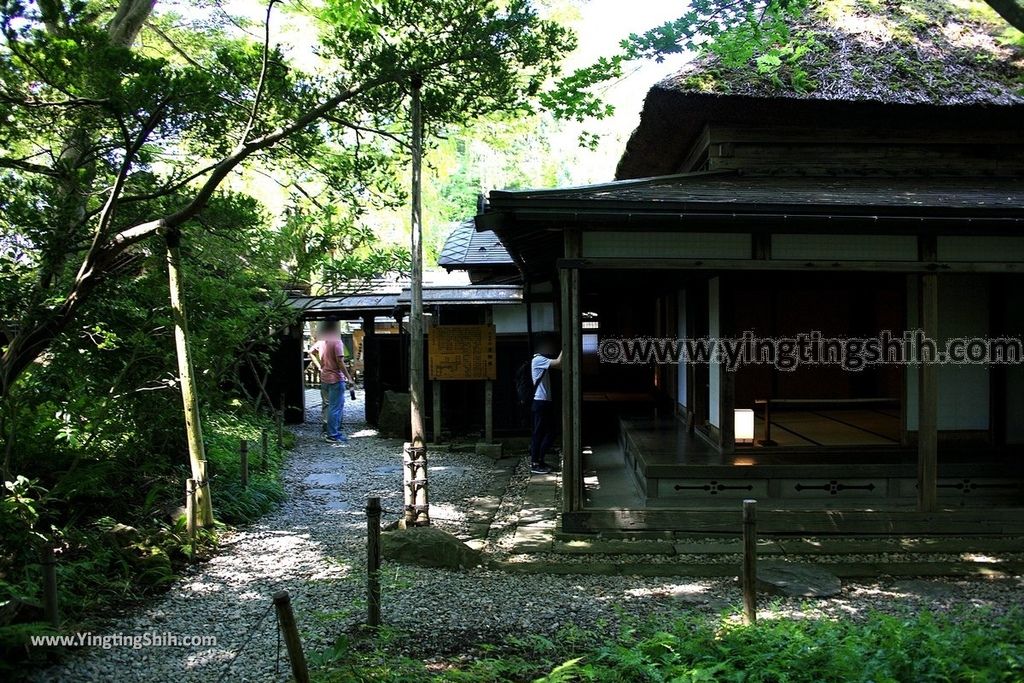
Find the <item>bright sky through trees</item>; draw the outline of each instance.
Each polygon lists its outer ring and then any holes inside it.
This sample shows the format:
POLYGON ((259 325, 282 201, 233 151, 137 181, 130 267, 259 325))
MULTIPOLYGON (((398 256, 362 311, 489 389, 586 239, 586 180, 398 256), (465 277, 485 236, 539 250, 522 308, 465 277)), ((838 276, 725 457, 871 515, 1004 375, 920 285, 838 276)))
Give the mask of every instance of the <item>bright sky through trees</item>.
MULTIPOLYGON (((651 85, 676 70, 689 58, 685 55, 671 55, 662 63, 644 59, 627 68, 625 78, 608 86, 603 93, 604 99, 615 107, 615 115, 603 121, 585 124, 557 123, 551 133, 551 145, 574 158, 568 182, 581 184, 611 180, 617 160, 629 135, 637 124, 644 97, 651 85), (584 129, 602 136, 597 150, 578 150, 578 137, 584 129)), ((564 64, 564 73, 591 63, 601 56, 614 53, 620 41, 631 33, 640 33, 664 22, 677 18, 685 11, 687 0, 550 0, 539 4, 548 6, 560 21, 567 21, 577 34, 579 47, 564 64)), ((293 13, 283 16, 280 4, 271 21, 272 42, 281 42, 288 56, 302 66, 315 66, 315 30, 302 30, 300 16, 293 13)), ((248 29, 259 36, 266 4, 252 0, 234 0, 223 4, 227 12, 250 18, 256 25, 248 29)), ((191 3, 179 2, 180 12, 219 12, 215 5, 196 10, 191 3)))

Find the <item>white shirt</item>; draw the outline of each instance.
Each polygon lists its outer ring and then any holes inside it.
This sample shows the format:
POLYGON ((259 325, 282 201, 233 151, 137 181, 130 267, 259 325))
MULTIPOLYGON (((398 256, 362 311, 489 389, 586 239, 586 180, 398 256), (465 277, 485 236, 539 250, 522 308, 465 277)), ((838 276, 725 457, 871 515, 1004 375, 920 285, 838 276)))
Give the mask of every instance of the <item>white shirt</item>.
POLYGON ((550 369, 551 359, 538 354, 533 356, 531 363, 531 375, 533 383, 537 386, 534 396, 534 400, 541 400, 548 401, 552 400, 551 396, 550 381, 550 369), (541 376, 543 372, 543 376, 538 385, 538 380, 541 376))

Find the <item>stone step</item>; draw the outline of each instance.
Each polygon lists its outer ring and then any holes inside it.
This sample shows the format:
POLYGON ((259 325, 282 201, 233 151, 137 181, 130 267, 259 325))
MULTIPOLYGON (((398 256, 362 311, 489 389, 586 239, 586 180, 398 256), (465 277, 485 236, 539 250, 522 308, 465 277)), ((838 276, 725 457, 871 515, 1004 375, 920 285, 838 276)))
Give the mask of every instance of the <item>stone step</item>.
MULTIPOLYGON (((493 568, 515 573, 528 574, 634 576, 647 577, 655 576, 703 578, 737 576, 739 569, 738 563, 671 563, 560 562, 555 561, 507 562, 499 561, 490 563, 493 568)), ((915 577, 936 576, 953 576, 995 578, 1006 578, 1024 574, 1024 562, 921 562, 823 563, 817 565, 840 578, 875 578, 883 576, 915 577)))
MULTIPOLYGON (((849 538, 761 538, 758 542, 758 555, 836 555, 894 553, 939 554, 1024 552, 1024 538, 988 537, 962 538, 853 539, 849 538)), ((667 538, 659 539, 644 538, 634 539, 618 537, 589 537, 556 532, 552 551, 567 554, 663 554, 667 555, 734 554, 742 552, 742 544, 740 539, 702 539, 690 541, 667 538)))

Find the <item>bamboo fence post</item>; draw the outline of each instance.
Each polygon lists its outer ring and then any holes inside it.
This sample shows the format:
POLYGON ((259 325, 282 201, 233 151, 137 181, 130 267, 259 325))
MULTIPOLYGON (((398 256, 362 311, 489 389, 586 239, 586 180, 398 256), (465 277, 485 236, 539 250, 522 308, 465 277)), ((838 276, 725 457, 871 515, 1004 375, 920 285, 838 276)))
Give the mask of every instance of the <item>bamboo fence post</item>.
POLYGON ((277 614, 280 629, 285 642, 294 678, 299 683, 309 683, 309 674, 288 592, 284 590, 274 594, 273 601, 277 614))
POLYGON ((379 572, 381 563, 380 532, 381 509, 379 497, 369 497, 367 503, 367 579, 368 609, 367 622, 370 627, 377 628, 381 623, 381 598, 379 572))
POLYGON ((187 530, 190 540, 190 561, 194 562, 196 555, 196 528, 197 524, 196 495, 196 479, 186 479, 186 516, 187 530))
POLYGON ((45 619, 55 630, 59 630, 60 624, 55 549, 52 543, 45 543, 40 550, 40 560, 42 568, 43 582, 44 612, 45 619))
POLYGON ((742 585, 744 613, 743 619, 745 624, 752 624, 756 622, 756 579, 757 553, 756 510, 756 500, 747 499, 742 502, 743 536, 742 585))

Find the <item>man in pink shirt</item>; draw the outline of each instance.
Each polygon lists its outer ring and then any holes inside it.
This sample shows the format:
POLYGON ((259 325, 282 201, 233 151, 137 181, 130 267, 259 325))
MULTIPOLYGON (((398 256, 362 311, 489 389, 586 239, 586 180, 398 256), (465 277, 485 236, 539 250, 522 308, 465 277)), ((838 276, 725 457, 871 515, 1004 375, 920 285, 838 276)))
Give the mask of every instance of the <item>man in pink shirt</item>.
POLYGON ((354 382, 351 374, 344 361, 344 346, 340 339, 338 322, 334 321, 327 321, 321 326, 319 338, 310 351, 311 358, 320 371, 321 387, 321 396, 327 399, 322 409, 327 415, 325 439, 332 442, 346 441, 348 437, 340 431, 346 387, 346 380, 354 382))

